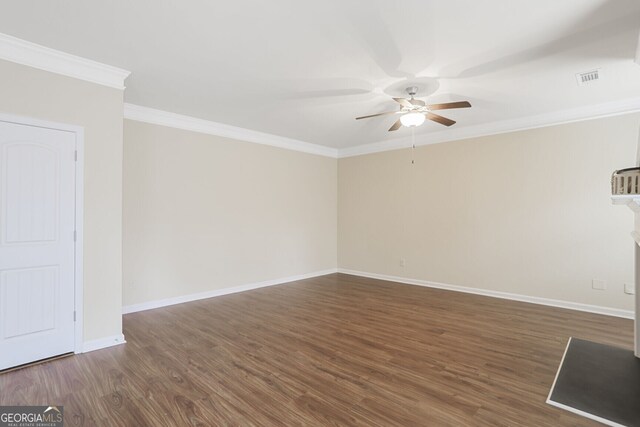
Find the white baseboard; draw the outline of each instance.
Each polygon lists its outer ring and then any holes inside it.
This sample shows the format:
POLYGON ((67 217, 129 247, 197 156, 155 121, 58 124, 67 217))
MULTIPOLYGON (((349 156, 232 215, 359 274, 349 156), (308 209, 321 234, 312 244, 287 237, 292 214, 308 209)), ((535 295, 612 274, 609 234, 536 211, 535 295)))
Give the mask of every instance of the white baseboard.
POLYGON ((129 305, 123 307, 123 314, 127 314, 142 311, 193 301, 221 296, 260 288, 277 285, 300 280, 336 273, 338 269, 330 269, 321 271, 299 275, 253 283, 238 286, 219 289, 193 294, 135 304, 129 305))
POLYGON ((364 272, 339 268, 338 271, 340 273, 407 284, 460 292, 518 301, 562 308, 605 315, 630 319, 634 319, 634 311, 585 304, 539 297, 536 297, 497 291, 466 287, 422 280, 364 272))
POLYGON ((98 350, 109 347, 126 343, 125 338, 123 334, 97 339, 95 340, 85 341, 82 346, 82 353, 98 350))

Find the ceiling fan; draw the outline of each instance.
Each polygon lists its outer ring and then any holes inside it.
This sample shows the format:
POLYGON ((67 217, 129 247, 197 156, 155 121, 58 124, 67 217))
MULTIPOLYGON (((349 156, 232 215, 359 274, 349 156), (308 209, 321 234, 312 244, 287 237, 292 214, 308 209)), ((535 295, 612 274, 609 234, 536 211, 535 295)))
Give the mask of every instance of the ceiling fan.
POLYGON ((410 95, 410 99, 400 98, 393 98, 399 105, 399 111, 386 112, 359 117, 356 120, 392 114, 401 114, 400 118, 389 128, 389 131, 396 131, 403 125, 407 127, 419 126, 423 124, 426 118, 446 126, 450 126, 456 123, 455 121, 433 113, 433 111, 438 110, 465 108, 471 107, 471 104, 467 101, 454 102, 428 105, 424 101, 414 98, 418 90, 416 86, 406 88, 406 92, 410 95))

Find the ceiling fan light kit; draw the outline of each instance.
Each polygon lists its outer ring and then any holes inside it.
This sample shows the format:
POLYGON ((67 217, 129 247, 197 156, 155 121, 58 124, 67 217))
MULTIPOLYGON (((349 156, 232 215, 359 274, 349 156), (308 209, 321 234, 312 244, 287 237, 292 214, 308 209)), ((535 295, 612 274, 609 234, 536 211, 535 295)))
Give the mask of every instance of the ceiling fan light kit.
POLYGON ((400 116, 400 120, 403 126, 408 127, 414 127, 422 125, 426 121, 426 117, 424 114, 416 112, 411 112, 400 116))
POLYGON ((393 100, 399 104, 399 110, 357 117, 356 120, 386 115, 401 114, 400 118, 389 128, 389 131, 397 131, 401 126, 410 127, 416 127, 421 125, 428 119, 446 126, 451 126, 457 122, 432 112, 438 110, 465 108, 472 107, 468 101, 464 101, 427 105, 425 101, 417 99, 413 96, 417 95, 418 88, 414 86, 406 88, 406 92, 410 95, 410 99, 402 98, 393 98, 393 100))

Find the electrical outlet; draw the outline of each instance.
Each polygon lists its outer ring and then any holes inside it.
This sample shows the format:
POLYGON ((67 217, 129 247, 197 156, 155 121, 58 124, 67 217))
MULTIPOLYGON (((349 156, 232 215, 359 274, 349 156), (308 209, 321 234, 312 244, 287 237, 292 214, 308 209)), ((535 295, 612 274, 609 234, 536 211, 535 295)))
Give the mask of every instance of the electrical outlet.
POLYGON ((635 288, 634 284, 626 283, 624 285, 624 290, 625 294, 634 295, 635 293, 635 288))
POLYGON ((606 284, 607 283, 603 280, 592 279, 592 288, 595 290, 605 290, 607 289, 606 284))
POLYGON ((400 267, 405 267, 406 263, 406 260, 403 258, 401 258, 399 262, 400 267))

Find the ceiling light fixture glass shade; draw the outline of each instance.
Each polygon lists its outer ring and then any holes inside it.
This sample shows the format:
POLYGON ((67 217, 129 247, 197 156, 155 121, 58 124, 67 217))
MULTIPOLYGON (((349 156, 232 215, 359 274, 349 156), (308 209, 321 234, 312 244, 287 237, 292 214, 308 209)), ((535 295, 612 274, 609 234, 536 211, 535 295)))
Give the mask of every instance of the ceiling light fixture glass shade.
POLYGON ((415 112, 411 112, 413 113, 408 113, 401 116, 400 120, 403 126, 408 127, 413 127, 422 125, 425 121, 425 115, 421 113, 415 112))

